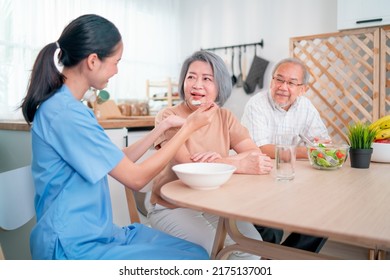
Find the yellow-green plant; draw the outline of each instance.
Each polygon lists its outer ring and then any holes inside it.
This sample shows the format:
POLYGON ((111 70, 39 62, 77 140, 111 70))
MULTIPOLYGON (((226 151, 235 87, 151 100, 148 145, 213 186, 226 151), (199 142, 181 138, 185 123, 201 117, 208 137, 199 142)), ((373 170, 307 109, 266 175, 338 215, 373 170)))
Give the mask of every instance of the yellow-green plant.
POLYGON ((373 141, 374 141, 376 135, 377 129, 375 128, 370 127, 370 125, 359 122, 356 123, 348 126, 348 134, 347 134, 349 142, 351 149, 370 149, 373 141))

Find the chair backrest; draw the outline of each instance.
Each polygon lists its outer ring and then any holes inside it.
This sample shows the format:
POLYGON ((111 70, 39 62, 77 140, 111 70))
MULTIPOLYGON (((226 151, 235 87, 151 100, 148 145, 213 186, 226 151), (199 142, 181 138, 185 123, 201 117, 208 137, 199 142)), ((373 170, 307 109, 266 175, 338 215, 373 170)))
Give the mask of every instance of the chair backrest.
POLYGON ((3 252, 3 249, 1 249, 1 243, 0 246, 0 260, 5 260, 3 252))
POLYGON ((24 167, 5 172, 0 173, 0 228, 7 230, 13 230, 22 226, 32 219, 35 215, 34 200, 35 191, 33 181, 31 170, 31 166, 26 166, 24 167))
POLYGON ((1 247, 1 243, 0 245, 0 260, 5 260, 5 258, 1 247))

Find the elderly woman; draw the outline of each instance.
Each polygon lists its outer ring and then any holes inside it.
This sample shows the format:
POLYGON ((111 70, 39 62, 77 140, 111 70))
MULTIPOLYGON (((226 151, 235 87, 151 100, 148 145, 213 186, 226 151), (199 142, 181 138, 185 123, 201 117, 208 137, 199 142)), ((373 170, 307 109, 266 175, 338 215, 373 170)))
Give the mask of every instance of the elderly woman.
MULTIPOLYGON (((167 167, 154 179, 151 201, 152 206, 148 216, 152 226, 170 234, 193 242, 205 248, 210 254, 212 247, 218 220, 218 216, 189 209, 179 208, 163 200, 160 194, 160 189, 165 183, 178 179, 171 168, 176 164, 190 162, 217 162, 230 164, 236 167, 236 173, 249 174, 268 174, 273 167, 269 157, 263 154, 252 140, 246 128, 242 126, 236 117, 229 110, 219 107, 217 112, 213 117, 210 124, 193 133, 183 146, 178 147, 176 155, 167 167), (230 153, 231 149, 236 153, 230 153)), ((202 104, 208 102, 215 102, 218 106, 222 106, 230 96, 232 88, 229 72, 221 58, 215 54, 205 51, 198 51, 185 60, 180 74, 179 89, 182 102, 175 106, 160 111, 156 118, 156 126, 168 116, 176 115, 185 119, 202 104)), ((238 227, 241 233, 254 239, 262 240, 260 235, 252 224, 245 222, 238 222, 238 227)), ((177 128, 171 128, 161 135, 155 142, 156 150, 165 145, 177 132, 177 128)), ((230 259, 252 259, 257 257, 241 252, 234 252, 230 259)), ((230 244, 234 241, 227 238, 225 244, 230 244)))

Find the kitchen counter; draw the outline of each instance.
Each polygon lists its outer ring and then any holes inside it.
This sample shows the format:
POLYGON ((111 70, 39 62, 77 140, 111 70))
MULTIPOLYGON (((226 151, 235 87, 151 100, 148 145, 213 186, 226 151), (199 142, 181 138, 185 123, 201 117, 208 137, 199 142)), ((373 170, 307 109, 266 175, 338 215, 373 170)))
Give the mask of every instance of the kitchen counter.
MULTIPOLYGON (((104 129, 121 128, 126 127, 131 128, 154 127, 154 123, 155 117, 153 116, 135 116, 131 117, 127 117, 122 119, 110 119, 100 120, 99 123, 104 129)), ((30 131, 30 126, 23 120, 0 120, 0 130, 30 131)))
POLYGON ((100 120, 99 122, 102 127, 106 129, 111 128, 123 128, 121 127, 133 128, 154 127, 155 121, 155 116, 131 116, 133 117, 128 117, 124 119, 114 119, 100 120))

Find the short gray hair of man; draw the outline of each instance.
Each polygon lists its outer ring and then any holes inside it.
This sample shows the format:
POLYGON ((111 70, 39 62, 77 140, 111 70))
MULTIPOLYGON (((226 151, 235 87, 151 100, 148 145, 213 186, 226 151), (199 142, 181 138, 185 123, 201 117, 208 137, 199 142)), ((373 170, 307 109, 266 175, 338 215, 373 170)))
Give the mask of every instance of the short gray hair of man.
POLYGON ((295 64, 300 66, 302 70, 303 74, 303 79, 302 84, 307 85, 309 81, 310 76, 308 71, 305 65, 301 60, 294 58, 287 58, 280 60, 274 67, 272 73, 272 77, 274 77, 274 75, 277 70, 282 64, 289 63, 295 64))

